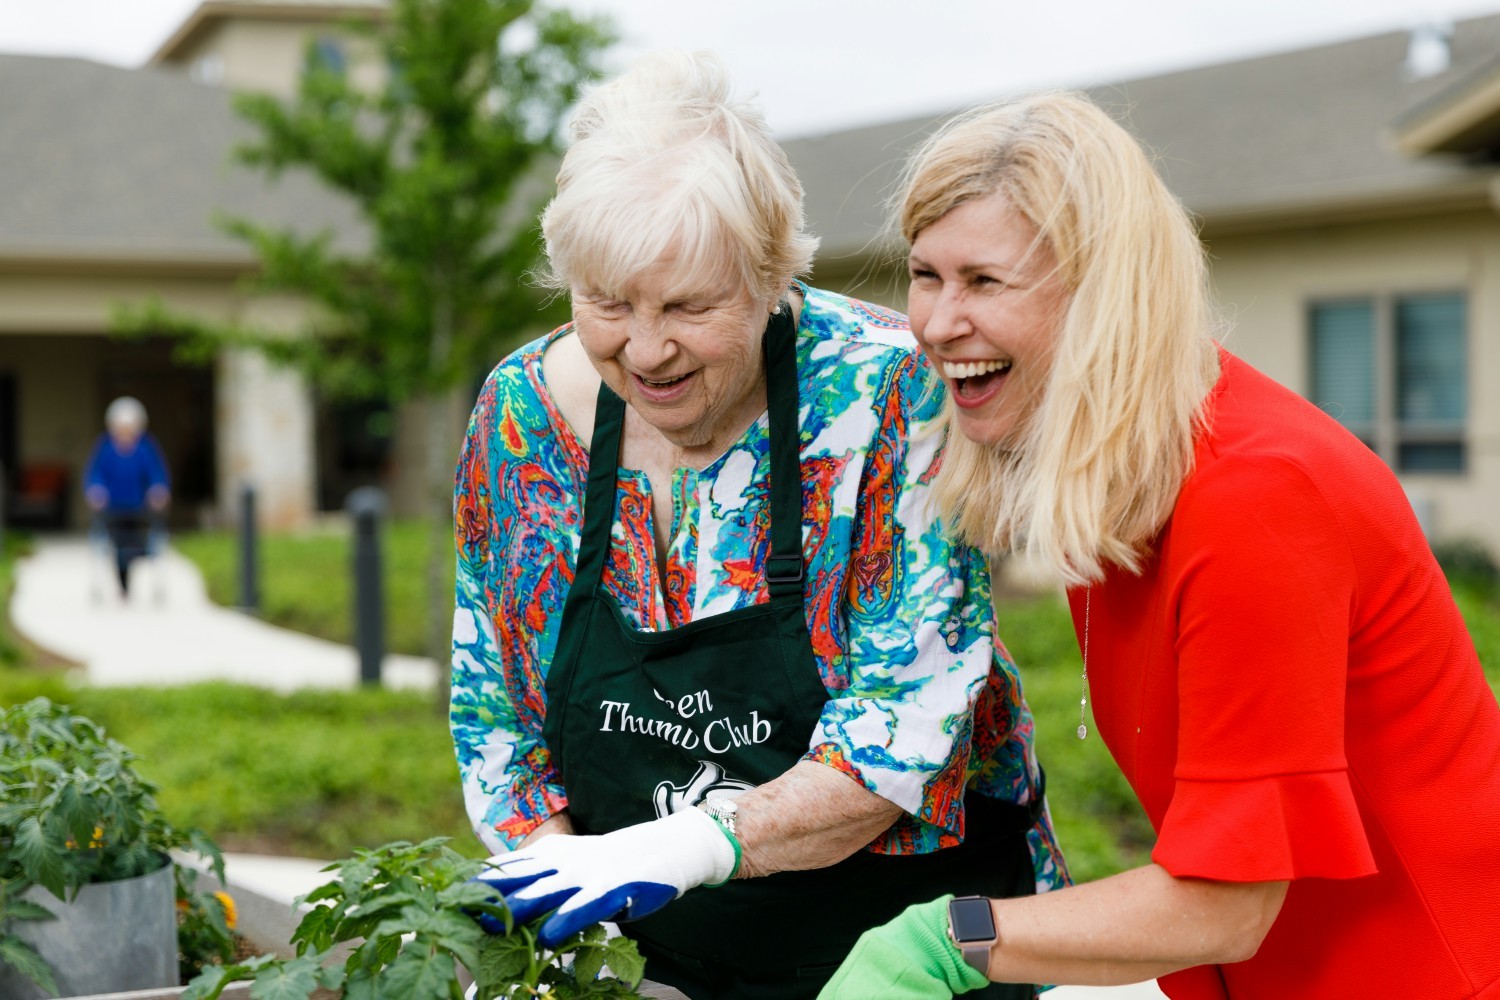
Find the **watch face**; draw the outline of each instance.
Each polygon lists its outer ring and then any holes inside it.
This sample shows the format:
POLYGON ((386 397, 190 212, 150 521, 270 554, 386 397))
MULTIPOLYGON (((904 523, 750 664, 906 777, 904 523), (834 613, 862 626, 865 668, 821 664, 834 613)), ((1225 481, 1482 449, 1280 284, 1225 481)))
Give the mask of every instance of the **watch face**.
POLYGON ((951 931, 956 942, 960 943, 992 941, 996 935, 994 919, 988 898, 957 898, 949 903, 951 931))

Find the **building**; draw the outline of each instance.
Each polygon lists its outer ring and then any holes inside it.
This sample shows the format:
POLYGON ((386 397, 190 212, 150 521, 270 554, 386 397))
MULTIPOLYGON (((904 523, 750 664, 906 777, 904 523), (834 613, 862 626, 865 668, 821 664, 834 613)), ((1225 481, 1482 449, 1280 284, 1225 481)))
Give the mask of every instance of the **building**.
MULTIPOLYGON (((1500 488, 1500 65, 1500 15, 1215 65, 1093 89, 1091 93, 1157 152, 1164 177, 1202 224, 1230 349, 1335 413, 1396 469, 1433 537, 1475 536, 1500 553, 1500 521, 1490 513, 1500 488)), ((165 339, 109 340, 112 304, 152 297, 229 319, 277 323, 296 336, 298 306, 246 297, 237 286, 254 262, 211 222, 221 212, 335 232, 357 245, 361 228, 346 205, 296 176, 273 186, 230 163, 230 149, 247 134, 232 112, 226 87, 289 93, 308 53, 374 82, 383 70, 339 28, 346 19, 379 17, 380 0, 207 0, 141 70, 112 69, 77 60, 0 56, 0 91, 12 98, 0 120, 0 185, 19 196, 0 200, 0 462, 8 469, 55 469, 77 478, 108 398, 129 391, 145 400, 179 475, 179 496, 208 518, 231 511, 240 483, 256 481, 271 525, 299 524, 363 477, 390 473, 392 455, 355 413, 327 408, 301 380, 234 353, 201 370, 177 364, 165 339)), ((900 306, 899 251, 885 233, 885 203, 905 155, 936 121, 915 119, 786 142, 806 187, 810 222, 823 241, 815 281, 900 306)))
POLYGON ((275 184, 233 162, 233 149, 254 136, 233 111, 231 88, 291 94, 309 52, 373 84, 383 71, 345 28, 348 19, 380 16, 379 2, 210 0, 198 8, 142 70, 127 70, 71 59, 0 55, 0 91, 8 96, 0 122, 0 184, 15 195, 0 202, 0 467, 8 471, 11 520, 44 525, 80 524, 79 479, 109 400, 124 393, 144 401, 174 474, 174 516, 187 524, 222 522, 234 514, 242 485, 255 485, 262 523, 272 528, 302 525, 318 508, 338 507, 349 488, 391 474, 389 416, 377 410, 329 404, 294 374, 273 369, 257 354, 228 352, 203 368, 179 362, 167 337, 123 340, 109 336, 117 308, 156 299, 170 308, 297 335, 303 310, 297 303, 247 296, 240 288, 256 263, 245 245, 224 233, 216 221, 230 214, 311 232, 332 231, 345 247, 358 247, 366 237, 352 208, 308 177, 290 174, 275 184))
MULTIPOLYGON (((1228 347, 1283 383, 1323 405, 1375 449, 1398 473, 1431 538, 1475 537, 1500 552, 1500 170, 1500 15, 1406 33, 1392 33, 1095 88, 1089 92, 1156 152, 1163 177, 1202 225, 1228 347)), ((919 118, 787 143, 806 188, 813 229, 823 237, 818 279, 900 307, 899 256, 885 236, 883 203, 895 186, 901 155, 932 129, 934 121, 919 118)))

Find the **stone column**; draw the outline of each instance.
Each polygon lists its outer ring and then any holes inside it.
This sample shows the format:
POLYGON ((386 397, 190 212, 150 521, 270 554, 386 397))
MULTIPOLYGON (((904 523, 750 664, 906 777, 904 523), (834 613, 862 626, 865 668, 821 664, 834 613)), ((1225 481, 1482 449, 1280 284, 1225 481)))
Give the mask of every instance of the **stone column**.
POLYGON ((233 523, 241 490, 247 482, 256 489, 259 526, 273 531, 304 526, 311 521, 316 508, 315 419, 310 387, 298 372, 272 365, 259 353, 239 350, 221 354, 217 376, 217 440, 219 460, 218 497, 225 523, 233 523))

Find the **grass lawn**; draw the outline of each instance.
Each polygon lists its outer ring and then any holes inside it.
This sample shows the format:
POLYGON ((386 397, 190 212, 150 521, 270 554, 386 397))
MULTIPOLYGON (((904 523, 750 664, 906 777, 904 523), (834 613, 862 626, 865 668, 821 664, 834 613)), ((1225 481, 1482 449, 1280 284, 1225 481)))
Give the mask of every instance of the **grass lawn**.
MULTIPOLYGON (((259 544, 259 583, 262 617, 268 622, 342 643, 352 643, 352 537, 349 525, 338 522, 310 533, 261 535, 259 544)), ((425 525, 419 521, 399 520, 385 522, 381 551, 386 600, 386 643, 391 652, 418 655, 424 654, 426 593, 425 525)), ((211 600, 223 606, 238 604, 238 538, 232 532, 197 532, 173 536, 173 547, 195 563, 203 574, 211 600)), ((448 593, 452 593, 450 556, 448 593)))

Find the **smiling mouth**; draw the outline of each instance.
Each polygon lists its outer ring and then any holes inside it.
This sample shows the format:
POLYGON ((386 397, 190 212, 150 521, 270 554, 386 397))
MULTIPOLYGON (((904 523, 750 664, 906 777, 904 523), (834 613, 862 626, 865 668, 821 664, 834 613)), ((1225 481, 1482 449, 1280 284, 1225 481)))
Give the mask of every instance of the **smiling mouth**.
POLYGON ((669 387, 678 383, 689 377, 692 373, 686 374, 663 380, 656 380, 650 379, 637 375, 637 378, 646 385, 653 388, 664 388, 669 387))
POLYGON ((1012 361, 990 361, 961 363, 943 362, 942 367, 944 376, 953 381, 956 395, 966 399, 977 399, 986 395, 1011 369, 1012 361))

